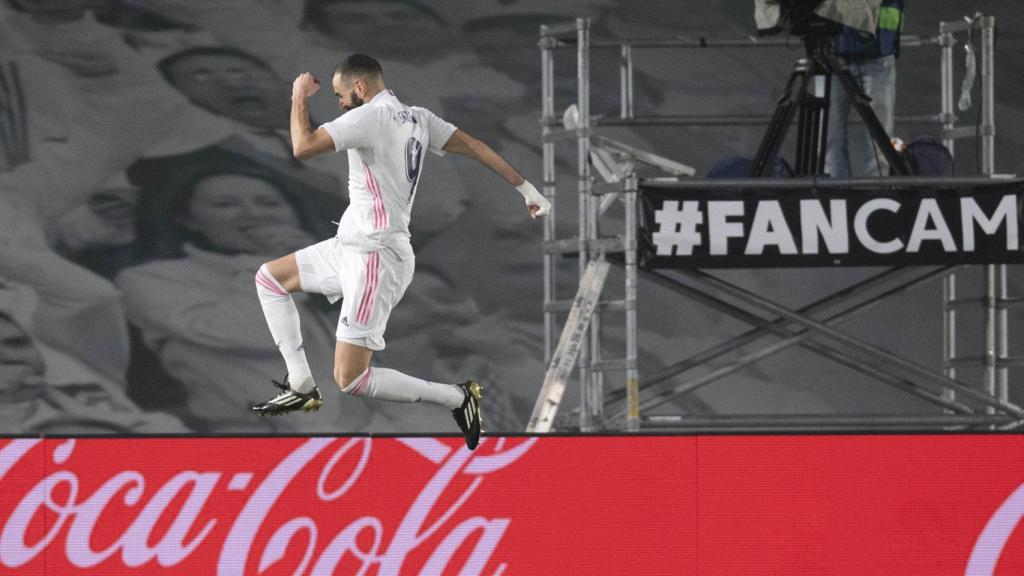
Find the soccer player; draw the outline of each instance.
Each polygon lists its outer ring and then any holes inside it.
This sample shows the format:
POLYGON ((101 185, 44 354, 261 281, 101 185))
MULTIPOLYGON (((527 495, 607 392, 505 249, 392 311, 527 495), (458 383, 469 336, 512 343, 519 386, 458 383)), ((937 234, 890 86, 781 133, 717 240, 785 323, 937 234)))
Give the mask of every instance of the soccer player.
POLYGON ((406 106, 385 86, 380 62, 365 54, 353 54, 337 66, 331 83, 344 114, 314 130, 307 111, 308 99, 319 90, 319 82, 309 73, 300 74, 293 83, 290 128, 294 156, 303 160, 330 152, 348 151, 350 204, 342 216, 336 236, 262 265, 256 275, 256 289, 271 333, 288 366, 284 383, 274 382, 282 391, 271 400, 251 407, 258 414, 271 415, 318 409, 323 401, 304 354, 298 312, 289 294, 300 291, 323 294, 333 302, 343 298, 336 338, 334 378, 343 393, 399 402, 428 401, 450 408, 470 450, 476 449, 481 431, 481 387, 474 379, 458 384, 433 382, 369 364, 373 353, 384 348, 384 334, 388 317, 411 281, 415 264, 408 225, 427 150, 441 156, 448 152, 469 155, 496 173, 521 193, 532 218, 548 214, 552 205, 502 157, 487 145, 423 108, 406 106))

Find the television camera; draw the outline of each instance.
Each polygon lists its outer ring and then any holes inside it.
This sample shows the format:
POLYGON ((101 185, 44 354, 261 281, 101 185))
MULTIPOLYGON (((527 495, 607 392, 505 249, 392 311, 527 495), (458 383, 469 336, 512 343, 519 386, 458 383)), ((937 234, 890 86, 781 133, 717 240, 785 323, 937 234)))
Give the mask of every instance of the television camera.
POLYGON ((842 31, 844 25, 875 33, 881 0, 865 0, 860 9, 851 9, 851 3, 838 0, 755 0, 755 18, 760 36, 785 32, 803 39, 807 57, 798 60, 780 99, 753 162, 750 176, 761 177, 768 175, 795 116, 798 121, 798 133, 793 171, 798 175, 816 175, 824 173, 828 133, 828 116, 832 78, 837 79, 850 97, 851 104, 865 123, 873 140, 896 174, 909 174, 906 164, 893 146, 892 141, 870 106, 870 99, 833 50, 835 36, 842 31), (819 85, 822 89, 817 94, 812 90, 819 85))

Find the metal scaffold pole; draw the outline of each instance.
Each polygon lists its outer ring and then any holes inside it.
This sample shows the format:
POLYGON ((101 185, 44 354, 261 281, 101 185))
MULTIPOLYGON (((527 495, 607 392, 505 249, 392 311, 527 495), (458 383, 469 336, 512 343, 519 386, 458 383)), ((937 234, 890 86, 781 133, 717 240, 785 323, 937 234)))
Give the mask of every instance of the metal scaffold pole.
POLYGON ((638 183, 635 175, 631 174, 626 178, 624 190, 625 210, 625 268, 626 284, 625 289, 626 321, 626 391, 627 397, 626 430, 635 431, 640 428, 639 397, 639 375, 637 366, 638 346, 637 290, 638 273, 637 252, 637 206, 638 183))
MULTIPOLYGON (((542 194, 552 203, 552 210, 543 220, 543 238, 546 246, 555 240, 555 224, 557 215, 556 198, 555 144, 547 139, 553 128, 547 122, 542 126, 543 178, 542 194)), ((545 251, 543 257, 544 291, 544 351, 546 364, 551 361, 557 332, 556 312, 550 307, 557 298, 556 271, 556 254, 545 251)), ((541 52, 542 88, 542 114, 545 119, 554 116, 554 66, 553 49, 555 42, 549 34, 548 26, 541 26, 541 40, 539 44, 541 52)))
MULTIPOLYGON (((954 95, 953 50, 955 44, 955 36, 941 25, 939 34, 940 56, 941 109, 943 134, 943 143, 955 158, 955 139, 949 134, 955 126, 954 95)), ((951 273, 943 279, 943 358, 944 374, 951 379, 956 379, 956 368, 950 363, 957 355, 957 312, 953 303, 957 294, 956 273, 951 273)), ((954 390, 947 388, 941 393, 944 400, 955 401, 956 395, 954 390)))
MULTIPOLYGON (((1005 274, 1005 265, 986 265, 984 275, 985 342, 983 388, 987 394, 999 398, 1000 381, 1005 381, 1005 367, 999 366, 1006 355, 1003 346, 1005 342, 1005 310, 1000 312, 1001 302, 1006 296, 1000 289, 1002 285, 1002 278, 1005 274)), ((978 129, 981 137, 981 164, 979 168, 982 174, 990 176, 994 173, 994 86, 993 69, 994 17, 983 17, 981 21, 981 117, 978 129)), ((986 412, 993 413, 993 409, 989 407, 986 412)))
MULTIPOLYGON (((990 176, 995 174, 995 70, 994 64, 995 22, 994 16, 983 16, 981 20, 981 90, 982 94, 981 113, 981 127, 982 173, 990 176)), ((1005 363, 1008 357, 1008 314, 1005 304, 1008 299, 1007 284, 1007 267, 1004 263, 995 266, 993 285, 988 288, 995 296, 997 307, 995 319, 996 326, 994 348, 995 357, 994 396, 1004 402, 1009 401, 1008 371, 1005 363)))
MULTIPOLYGON (((589 131, 591 122, 590 117, 590 20, 579 17, 576 21, 577 37, 577 108, 578 112, 577 137, 579 224, 579 275, 581 283, 592 256, 589 249, 590 240, 596 237, 594 218, 594 200, 591 196, 590 147, 589 131)), ((601 325, 596 309, 591 320, 590 329, 580 350, 578 366, 579 372, 581 413, 579 424, 581 430, 588 431, 592 429, 603 408, 602 396, 595 396, 595 388, 599 386, 596 376, 590 368, 595 351, 594 335, 601 325)))

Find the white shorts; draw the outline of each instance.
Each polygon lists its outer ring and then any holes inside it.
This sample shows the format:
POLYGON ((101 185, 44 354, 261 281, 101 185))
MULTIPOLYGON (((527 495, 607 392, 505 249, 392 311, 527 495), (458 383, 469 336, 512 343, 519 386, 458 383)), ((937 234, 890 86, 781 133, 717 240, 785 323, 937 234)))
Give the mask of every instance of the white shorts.
POLYGON ((383 350, 385 346, 384 335, 389 316, 404 294, 413 277, 416 261, 412 258, 401 259, 397 250, 388 248, 373 252, 363 252, 342 245, 336 236, 300 250, 296 254, 301 289, 305 292, 325 294, 332 303, 343 298, 336 336, 338 340, 352 343, 376 351, 383 350))

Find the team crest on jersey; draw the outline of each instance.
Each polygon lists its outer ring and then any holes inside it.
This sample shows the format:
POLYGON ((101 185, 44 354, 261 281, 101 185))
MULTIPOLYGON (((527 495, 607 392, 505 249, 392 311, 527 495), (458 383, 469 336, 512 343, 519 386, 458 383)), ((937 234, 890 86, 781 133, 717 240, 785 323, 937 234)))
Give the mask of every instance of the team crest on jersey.
POLYGON ((401 124, 408 123, 410 122, 416 125, 417 121, 416 119, 409 110, 401 110, 395 113, 395 120, 401 124))

